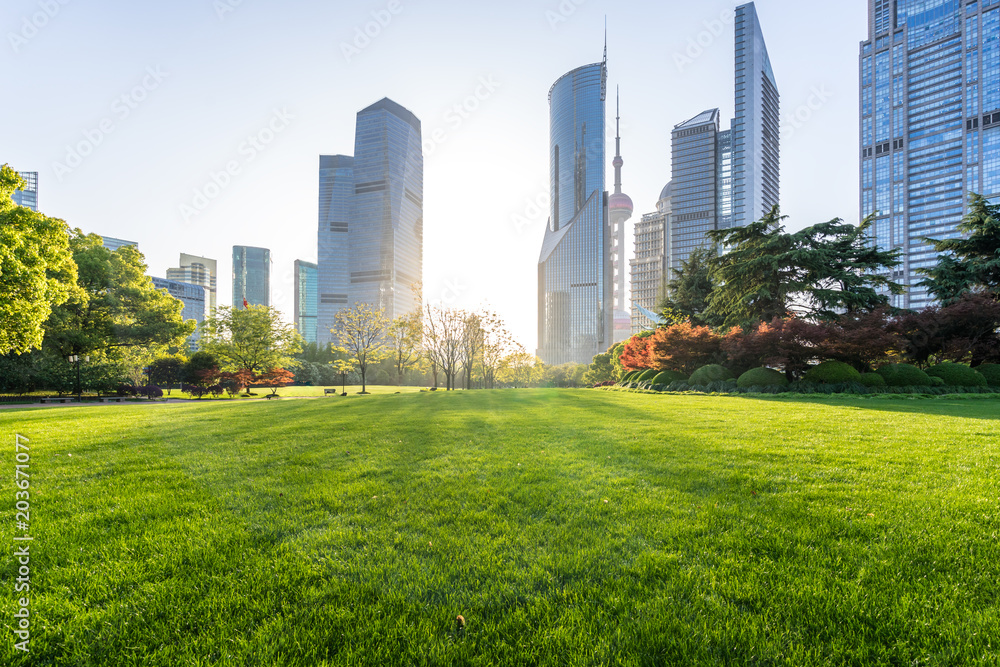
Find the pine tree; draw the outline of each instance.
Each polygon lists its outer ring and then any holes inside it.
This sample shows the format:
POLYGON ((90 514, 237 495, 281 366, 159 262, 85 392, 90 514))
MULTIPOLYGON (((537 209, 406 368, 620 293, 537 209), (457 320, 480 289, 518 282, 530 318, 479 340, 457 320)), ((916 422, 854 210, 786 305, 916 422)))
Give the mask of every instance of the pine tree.
POLYGON ((962 238, 941 240, 924 238, 940 255, 936 267, 917 269, 927 278, 919 284, 928 288, 930 294, 946 305, 957 301, 964 294, 972 292, 987 292, 1000 293, 1000 205, 994 205, 981 195, 972 194, 970 198, 969 211, 957 228, 963 234, 962 238))

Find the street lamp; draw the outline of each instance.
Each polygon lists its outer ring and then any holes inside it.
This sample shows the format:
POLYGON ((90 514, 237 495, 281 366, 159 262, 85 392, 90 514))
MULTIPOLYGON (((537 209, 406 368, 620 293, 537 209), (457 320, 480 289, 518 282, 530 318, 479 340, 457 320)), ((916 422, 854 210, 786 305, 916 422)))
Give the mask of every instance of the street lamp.
POLYGON ((77 373, 76 392, 78 396, 78 402, 82 402, 82 391, 81 368, 81 361, 89 362, 91 357, 86 356, 81 360, 80 356, 76 355, 72 355, 67 358, 69 362, 76 365, 77 373))
POLYGON ((346 377, 347 373, 346 372, 342 372, 342 378, 343 390, 342 397, 346 397, 347 396, 346 387, 346 377))

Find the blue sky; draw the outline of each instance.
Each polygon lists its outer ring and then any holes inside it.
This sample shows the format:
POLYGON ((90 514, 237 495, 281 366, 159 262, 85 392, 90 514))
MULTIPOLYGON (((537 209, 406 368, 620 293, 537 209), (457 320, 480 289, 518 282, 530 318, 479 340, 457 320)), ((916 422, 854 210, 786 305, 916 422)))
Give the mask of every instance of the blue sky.
MULTIPOLYGON (((548 131, 547 90, 566 71, 601 59, 607 14, 610 84, 621 87, 624 188, 636 203, 636 216, 655 209, 656 197, 670 177, 670 129, 705 109, 719 106, 726 120, 733 115, 733 2, 556 0, 461 3, 426 0, 335 2, 255 0, 178 0, 168 3, 125 3, 106 0, 7 0, 0 9, 0 64, 8 82, 0 109, 0 161, 23 171, 40 171, 40 206, 44 212, 90 232, 138 241, 153 275, 163 276, 183 252, 220 259, 220 303, 230 303, 230 255, 234 243, 272 249, 274 304, 291 315, 293 261, 316 259, 318 155, 352 152, 356 111, 388 95, 422 119, 425 143, 425 295, 458 307, 495 307, 530 351, 536 346, 537 260, 547 215, 548 131)), ((858 43, 866 37, 866 4, 857 0, 830 9, 829 3, 760 0, 757 5, 782 98, 782 205, 791 229, 838 217, 858 221, 858 43)))

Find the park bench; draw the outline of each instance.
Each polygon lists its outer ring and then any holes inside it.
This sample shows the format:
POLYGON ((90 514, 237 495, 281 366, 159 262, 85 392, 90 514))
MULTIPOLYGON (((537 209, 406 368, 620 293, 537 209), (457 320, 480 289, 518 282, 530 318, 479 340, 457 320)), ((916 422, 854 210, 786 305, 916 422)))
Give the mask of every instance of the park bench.
POLYGON ((99 399, 101 403, 109 403, 113 402, 118 403, 122 403, 125 399, 122 397, 103 397, 99 399))
POLYGON ((274 394, 269 394, 264 397, 268 400, 275 399, 279 399, 282 397, 281 396, 274 394))
POLYGON ((63 404, 76 400, 69 397, 63 397, 59 398, 55 397, 48 397, 41 399, 41 404, 55 403, 57 402, 63 404))
POLYGON ((324 391, 324 395, 326 396, 333 395, 337 395, 340 393, 338 389, 325 388, 324 391))

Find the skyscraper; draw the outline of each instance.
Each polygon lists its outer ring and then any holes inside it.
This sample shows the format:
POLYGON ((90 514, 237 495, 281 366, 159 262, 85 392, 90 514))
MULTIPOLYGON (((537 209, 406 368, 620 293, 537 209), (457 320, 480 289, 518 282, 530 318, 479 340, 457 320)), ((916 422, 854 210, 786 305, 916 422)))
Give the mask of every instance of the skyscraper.
POLYGON ((735 116, 728 131, 721 128, 721 111, 712 108, 675 127, 672 136, 673 210, 668 231, 671 241, 667 282, 695 248, 708 244, 707 232, 741 226, 760 219, 780 202, 779 94, 754 2, 736 8, 735 33, 735 116))
POLYGON ((294 319, 297 330, 307 343, 317 343, 317 321, 319 301, 318 294, 318 264, 296 260, 294 266, 295 277, 294 300, 294 319))
POLYGON ((13 194, 13 201, 15 205, 25 207, 38 212, 38 172, 18 172, 22 179, 26 182, 26 186, 24 190, 16 190, 13 194))
POLYGON ((643 309, 655 313, 659 300, 663 295, 667 270, 667 258, 671 257, 671 238, 668 233, 672 211, 672 192, 673 186, 672 181, 664 187, 660 194, 656 212, 645 214, 635 225, 634 241, 635 245, 635 256, 631 263, 632 311, 631 316, 631 334, 637 334, 653 326, 654 322, 643 313, 643 309))
MULTIPOLYGON (((155 288, 166 290, 170 295, 179 300, 185 305, 181 315, 185 321, 194 319, 200 326, 205 319, 207 313, 208 297, 208 290, 201 286, 153 277, 152 281, 155 288)), ((188 338, 188 345, 191 350, 196 350, 200 339, 200 332, 197 328, 194 333, 188 338)))
POLYGON ((129 241, 106 236, 102 236, 103 243, 103 247, 112 252, 114 252, 119 249, 126 246, 138 246, 138 242, 129 241))
POLYGON ((248 305, 265 306, 270 306, 270 267, 271 263, 270 250, 261 248, 242 246, 233 246, 233 308, 242 308, 245 301, 248 305))
POLYGON ((609 198, 605 188, 605 104, 607 89, 606 59, 602 62, 577 68, 557 80, 549 92, 550 116, 551 210, 539 261, 539 342, 538 355, 546 364, 587 363, 610 346, 613 336, 613 272, 610 261, 611 233, 609 222, 609 198))
POLYGON ((631 336, 631 322, 629 313, 628 290, 628 275, 625 258, 626 224, 634 212, 634 205, 630 197, 622 192, 622 168, 624 163, 621 153, 620 120, 620 102, 617 106, 618 112, 616 118, 616 155, 613 162, 615 170, 615 181, 614 192, 609 198, 609 214, 611 225, 611 264, 613 275, 614 343, 626 340, 631 336))
POLYGON ((421 309, 421 297, 423 245, 423 164, 421 123, 413 113, 389 99, 384 99, 357 113, 355 156, 320 156, 320 179, 318 251, 319 296, 318 341, 321 345, 331 342, 335 316, 341 309, 365 302, 382 310, 389 319, 421 309))
POLYGON ((908 295, 892 297, 895 307, 922 308, 932 303, 926 289, 916 285, 923 277, 915 271, 936 265, 937 254, 922 238, 958 238, 957 226, 967 207, 967 193, 975 192, 990 198, 1000 196, 1000 8, 995 0, 966 2, 957 0, 869 0, 869 37, 860 46, 860 115, 861 217, 876 213, 874 243, 885 249, 902 249, 904 262, 892 277, 910 288, 908 295))
POLYGON ((217 307, 217 260, 184 254, 180 254, 179 268, 172 268, 167 270, 167 279, 174 281, 200 286, 206 289, 208 296, 208 315, 214 314, 217 307))

